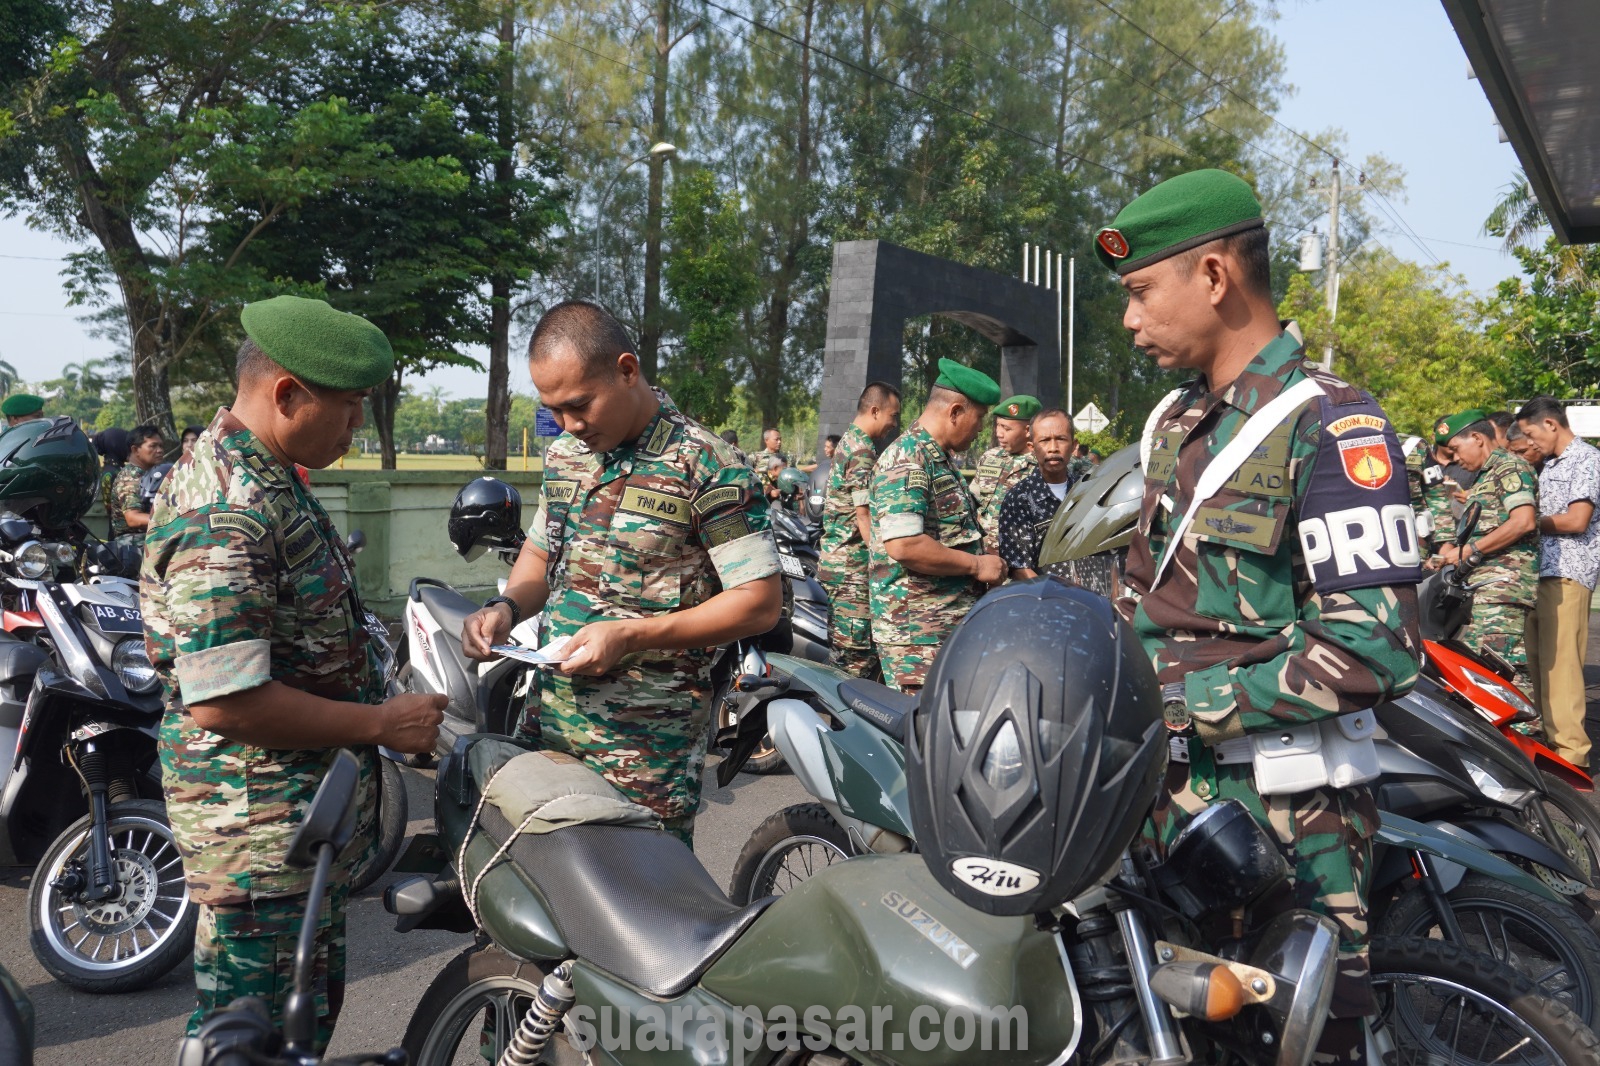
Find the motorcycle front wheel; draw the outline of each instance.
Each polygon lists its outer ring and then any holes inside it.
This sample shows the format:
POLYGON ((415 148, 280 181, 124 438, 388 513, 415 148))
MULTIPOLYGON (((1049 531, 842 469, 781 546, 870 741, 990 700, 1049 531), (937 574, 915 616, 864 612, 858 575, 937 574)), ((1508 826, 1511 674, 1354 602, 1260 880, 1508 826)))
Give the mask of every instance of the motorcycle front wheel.
POLYGON ((379 845, 367 861, 352 874, 352 894, 359 893, 369 887, 385 874, 398 856, 403 845, 408 818, 408 800, 404 776, 398 764, 379 755, 379 787, 377 821, 379 845))
POLYGON ((754 832, 743 848, 734 865, 729 894, 731 900, 741 906, 770 895, 782 895, 820 870, 851 857, 855 851, 847 833, 820 803, 807 803, 788 807, 768 817, 754 832))
POLYGON ((1439 1063, 1470 1066, 1592 1066, 1600 1062, 1600 1041, 1566 1008, 1542 995, 1534 984, 1509 967, 1445 941, 1410 938, 1378 938, 1371 945, 1371 980, 1379 1011, 1371 1022, 1385 1062, 1400 1066, 1428 1066, 1439 1063))
MULTIPOLYGON (((1559 840, 1559 847, 1572 861, 1575 867, 1593 883, 1600 874, 1600 813, 1592 804, 1592 800, 1566 781, 1548 772, 1541 772, 1545 793, 1542 804, 1559 840)), ((1581 895, 1585 885, 1568 885, 1566 879, 1540 866, 1535 872, 1558 891, 1581 895)), ((1543 837, 1542 826, 1538 825, 1530 811, 1530 824, 1538 836, 1543 837)))
POLYGON ((111 804, 108 810, 108 826, 117 891, 106 900, 91 902, 73 898, 62 888, 67 882, 86 879, 92 816, 84 815, 55 840, 34 872, 28 900, 32 949, 40 964, 58 980, 80 990, 95 993, 121 993, 147 988, 192 954, 197 912, 188 897, 181 860, 161 802, 136 800, 111 804))
MULTIPOLYGON (((515 959, 491 944, 466 950, 450 961, 434 980, 420 1000, 407 1027, 402 1043, 412 1066, 453 1066, 499 1062, 547 973, 537 965, 515 959)), ((537 1061, 562 1066, 578 1066, 584 1062, 584 1056, 558 1030, 537 1061)))

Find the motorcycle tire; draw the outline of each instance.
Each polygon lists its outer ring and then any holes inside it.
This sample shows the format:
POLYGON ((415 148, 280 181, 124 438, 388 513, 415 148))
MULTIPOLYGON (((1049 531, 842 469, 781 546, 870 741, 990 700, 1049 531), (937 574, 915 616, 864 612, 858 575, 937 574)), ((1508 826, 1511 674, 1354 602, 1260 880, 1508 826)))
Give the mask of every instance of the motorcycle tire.
POLYGON ((81 817, 56 838, 35 869, 28 897, 32 950, 41 965, 56 979, 78 990, 94 993, 123 993, 147 988, 192 955, 198 910, 188 897, 181 861, 162 803, 148 800, 130 800, 109 805, 107 818, 120 891, 113 899, 94 904, 74 903, 52 884, 74 863, 86 862, 91 815, 81 817))
POLYGON ((818 870, 852 857, 855 849, 848 835, 822 804, 813 802, 785 808, 770 816, 758 826, 744 846, 734 865, 729 892, 730 900, 741 906, 770 895, 781 895, 818 870))
POLYGON ((405 778, 398 764, 380 756, 377 822, 379 842, 377 848, 365 864, 357 868, 352 875, 351 888, 352 894, 359 893, 372 885, 387 872, 399 855, 405 840, 405 832, 408 821, 408 801, 405 778))
MULTIPOLYGON (((491 1036, 493 1047, 487 1061, 497 1063, 548 971, 540 965, 511 957, 493 944, 470 948, 452 959, 427 988, 412 1015, 401 1043, 411 1066, 444 1066, 476 1056, 479 1039, 491 1036)), ((537 1061, 562 1066, 578 1066, 586 1060, 558 1030, 537 1061)))
MULTIPOLYGON (((1465 939, 1460 946, 1505 962, 1536 984, 1544 995, 1570 1009, 1587 1026, 1600 1017, 1600 939, 1577 911, 1522 888, 1479 874, 1469 874, 1447 896, 1465 939)), ((1375 924, 1375 935, 1396 937, 1444 937, 1428 895, 1418 887, 1402 893, 1375 924)))
POLYGON ((1374 939, 1370 949, 1371 980, 1379 1011, 1369 1021, 1380 1044, 1388 1040, 1394 1052, 1383 1057, 1399 1066, 1448 1062, 1461 1066, 1501 1063, 1523 1066, 1597 1066, 1600 1062, 1600 1041, 1571 1010, 1541 995, 1533 983, 1504 964, 1445 941, 1405 937, 1374 939), (1470 1049, 1438 1047, 1445 1038, 1470 1041, 1470 1049))
MULTIPOLYGON (((1541 771, 1545 792, 1543 805, 1564 845, 1563 849, 1580 871, 1588 875, 1591 882, 1600 883, 1600 816, 1591 799, 1560 777, 1541 771)), ((1541 827, 1535 824, 1533 829, 1542 837, 1541 827)))

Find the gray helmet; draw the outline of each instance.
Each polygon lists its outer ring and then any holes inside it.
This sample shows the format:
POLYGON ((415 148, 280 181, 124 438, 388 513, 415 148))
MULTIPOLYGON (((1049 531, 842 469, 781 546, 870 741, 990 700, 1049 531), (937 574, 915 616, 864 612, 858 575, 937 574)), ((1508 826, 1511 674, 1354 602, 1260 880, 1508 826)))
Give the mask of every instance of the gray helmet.
POLYGON ((1124 548, 1129 544, 1136 526, 1143 495, 1144 482, 1138 446, 1133 445, 1114 453, 1069 490, 1045 535, 1039 555, 1040 566, 1079 560, 1102 553, 1124 548))

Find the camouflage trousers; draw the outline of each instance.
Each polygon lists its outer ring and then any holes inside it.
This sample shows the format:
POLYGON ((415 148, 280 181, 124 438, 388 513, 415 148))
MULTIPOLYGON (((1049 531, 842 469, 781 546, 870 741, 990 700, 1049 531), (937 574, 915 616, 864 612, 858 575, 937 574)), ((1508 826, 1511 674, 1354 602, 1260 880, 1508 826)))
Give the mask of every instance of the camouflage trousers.
POLYGON ((927 673, 941 647, 936 644, 908 645, 886 644, 879 643, 877 649, 885 684, 905 693, 917 693, 925 683, 927 673))
POLYGON ((872 639, 869 589, 865 582, 844 581, 823 583, 830 600, 830 635, 833 665, 855 676, 875 681, 881 677, 878 654, 872 639))
MULTIPOLYGON (((1216 765, 1209 749, 1191 739, 1192 764, 1170 763, 1164 787, 1144 828, 1143 838, 1159 858, 1192 818, 1214 802, 1233 798, 1243 804, 1280 846, 1292 870, 1292 880, 1251 907, 1256 924, 1284 909, 1303 908, 1328 916, 1339 927, 1339 966, 1330 1012, 1333 1018, 1357 1019, 1376 1009, 1368 981, 1368 887, 1372 858, 1372 838, 1379 826, 1377 804, 1369 788, 1316 790, 1284 796, 1262 796, 1255 790, 1253 767, 1247 764, 1216 765)), ((1328 1039, 1344 1039, 1335 1032, 1328 1039)))
MULTIPOLYGON (((292 989, 293 962, 306 902, 304 894, 252 901, 235 905, 199 905, 194 956, 197 1006, 188 1023, 188 1034, 194 1034, 206 1015, 242 996, 256 996, 268 1004, 275 1027, 282 1024, 284 1007, 292 989)), ((317 924, 313 984, 318 1018, 316 1047, 319 1054, 326 1050, 343 1004, 346 979, 346 915, 349 892, 349 867, 336 866, 317 924)))
POLYGON ((525 721, 514 734, 520 739, 536 739, 547 750, 566 752, 580 758, 630 800, 652 809, 668 828, 691 846, 709 735, 711 690, 698 678, 680 672, 637 665, 600 678, 570 678, 548 673, 542 680, 537 732, 525 721))
POLYGON ((1528 660, 1524 637, 1531 608, 1520 604, 1485 602, 1479 601, 1474 604, 1470 621, 1457 638, 1472 648, 1484 647, 1503 659, 1516 672, 1515 682, 1523 692, 1531 691, 1533 687, 1528 672, 1528 660))

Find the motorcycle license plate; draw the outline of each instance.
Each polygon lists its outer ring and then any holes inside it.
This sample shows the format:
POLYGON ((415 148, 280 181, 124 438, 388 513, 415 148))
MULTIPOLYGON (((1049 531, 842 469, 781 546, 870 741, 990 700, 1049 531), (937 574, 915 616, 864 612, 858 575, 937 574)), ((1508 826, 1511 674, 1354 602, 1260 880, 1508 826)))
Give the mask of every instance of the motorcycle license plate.
POLYGON ((92 619, 99 630, 104 633, 119 634, 139 634, 143 632, 141 612, 139 608, 104 604, 89 604, 92 619))
POLYGON ((804 579, 806 575, 805 569, 799 560, 787 555, 780 554, 779 558, 781 571, 786 575, 798 579, 804 579))

